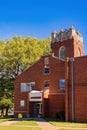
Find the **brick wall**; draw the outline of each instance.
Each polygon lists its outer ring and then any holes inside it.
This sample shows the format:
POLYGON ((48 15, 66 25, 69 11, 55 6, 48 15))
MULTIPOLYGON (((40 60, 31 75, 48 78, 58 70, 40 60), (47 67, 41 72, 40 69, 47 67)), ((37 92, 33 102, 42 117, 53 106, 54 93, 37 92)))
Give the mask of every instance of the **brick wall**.
POLYGON ((80 49, 80 53, 82 53, 79 55, 83 56, 84 54, 84 47, 83 43, 79 42, 77 42, 77 38, 75 37, 71 38, 73 39, 68 39, 66 40, 53 43, 51 43, 52 52, 54 52, 54 55, 58 57, 59 57, 59 50, 61 46, 64 46, 66 50, 66 57, 77 57, 78 55, 78 47, 80 49))
MULTIPOLYGON (((15 104, 14 108, 15 110, 15 115, 17 115, 17 113, 21 112, 25 112, 26 114, 30 114, 31 105, 29 102, 29 93, 20 92, 20 83, 24 83, 35 82, 35 90, 45 91, 44 86, 44 82, 45 80, 49 80, 50 84, 49 89, 49 93, 59 93, 63 92, 59 89, 59 79, 64 79, 65 77, 65 62, 52 57, 52 55, 48 55, 46 56, 42 56, 41 59, 28 69, 22 73, 22 74, 17 77, 16 78, 15 83, 15 87, 14 100, 15 104), (45 63, 44 65, 44 60, 47 56, 49 59, 49 65, 48 65, 50 68, 50 73, 48 74, 44 74, 44 69, 45 63), (20 107, 20 100, 25 100, 25 105, 24 107, 20 107)), ((44 110, 43 109, 43 114, 48 112, 45 112, 44 105, 42 105, 44 110)), ((46 97, 47 99, 47 96, 46 97)))
POLYGON ((28 105, 29 107, 29 94, 27 93, 20 93, 20 85, 18 81, 19 80, 15 80, 15 85, 14 90, 15 88, 14 93, 14 108, 15 112, 14 110, 14 116, 16 116, 17 117, 19 113, 23 113, 24 116, 28 114, 29 109, 28 105), (20 107, 20 100, 24 100, 25 102, 25 106, 24 107, 20 107))
POLYGON ((49 112, 48 113, 49 117, 54 117, 55 118, 57 113, 61 111, 65 111, 65 94, 64 93, 60 93, 58 94, 50 94, 49 97, 49 112))
POLYGON ((73 42, 74 44, 74 39, 73 38, 71 39, 65 40, 61 42, 62 41, 56 42, 51 44, 52 51, 53 51, 55 56, 59 57, 59 50, 61 46, 64 46, 66 49, 66 57, 73 57, 74 55, 74 46, 73 42))
MULTIPOLYGON (((76 58, 75 57, 74 64, 74 120, 77 122, 87 122, 87 102, 86 104, 87 98, 87 56, 82 57, 76 58)), ((65 97, 66 101, 65 101, 66 103, 66 121, 72 121, 72 91, 71 76, 72 71, 71 70, 71 64, 69 60, 68 66, 69 70, 68 73, 68 77, 66 93, 66 99, 65 97), (67 90, 68 88, 68 92, 67 94, 67 90), (68 98, 68 102, 67 100, 68 98)))
MULTIPOLYGON (((59 55, 59 48, 62 46, 64 46, 66 50, 66 56, 70 58, 71 57, 77 57, 78 55, 78 48, 79 48, 81 52, 81 56, 85 55, 84 54, 84 48, 82 43, 79 42, 74 38, 71 39, 65 40, 61 42, 59 42, 51 43, 52 52, 54 52, 54 55, 58 57, 52 57, 52 55, 51 54, 46 56, 42 56, 41 59, 20 75, 17 78, 16 76, 15 85, 14 101, 15 105, 14 107, 15 111, 15 116, 20 112, 33 115, 34 107, 34 103, 30 103, 29 100, 29 93, 21 93, 20 90, 20 83, 24 83, 35 82, 35 90, 45 91, 44 86, 44 82, 45 80, 49 80, 49 95, 43 94, 47 97, 42 101, 42 111, 43 116, 46 115, 48 115, 52 117, 55 117, 57 112, 63 110, 67 111, 66 112, 66 121, 71 121, 72 119, 72 90, 72 86, 71 81, 72 83, 71 70, 71 63, 69 59, 67 60, 66 61, 66 65, 65 62, 58 59, 59 55), (45 65, 44 60, 47 56, 49 58, 49 62, 47 66, 51 67, 50 68, 50 73, 48 74, 44 74, 44 69, 45 65), (64 90, 60 90, 59 85, 59 80, 62 79, 66 79, 66 89, 64 90), (25 105, 24 107, 20 107, 20 100, 25 100, 25 105), (47 108, 48 105, 48 110, 47 108), (47 98, 48 96, 48 100, 47 98)), ((85 103, 87 99, 86 95, 87 87, 87 81, 86 83, 87 78, 87 74, 86 69, 87 71, 86 65, 87 67, 87 57, 81 57, 79 58, 75 58, 74 65, 74 84, 75 90, 74 88, 75 108, 74 106, 75 112, 75 121, 87 121, 86 119, 87 119, 86 111, 87 107, 86 103, 85 103)))

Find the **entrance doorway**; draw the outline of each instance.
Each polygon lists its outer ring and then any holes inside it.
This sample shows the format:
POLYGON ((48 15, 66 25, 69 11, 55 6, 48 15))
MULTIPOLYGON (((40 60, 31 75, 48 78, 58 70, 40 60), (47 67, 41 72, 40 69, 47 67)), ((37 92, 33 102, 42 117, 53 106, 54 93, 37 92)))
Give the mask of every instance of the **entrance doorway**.
POLYGON ((34 115, 35 117, 39 117, 42 113, 42 103, 35 103, 34 108, 34 115))

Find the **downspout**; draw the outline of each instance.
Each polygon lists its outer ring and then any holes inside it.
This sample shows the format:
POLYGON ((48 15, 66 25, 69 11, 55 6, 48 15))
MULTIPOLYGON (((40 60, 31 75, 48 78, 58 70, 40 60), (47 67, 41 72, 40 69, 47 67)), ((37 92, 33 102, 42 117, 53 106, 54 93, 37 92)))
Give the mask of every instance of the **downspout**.
POLYGON ((65 121, 69 121, 69 90, 68 86, 69 74, 69 58, 67 56, 66 60, 65 64, 66 62, 65 66, 66 70, 65 68, 66 72, 65 70, 65 75, 66 79, 65 77, 66 83, 65 96, 65 121))
POLYGON ((71 78, 72 90, 72 122, 74 122, 74 58, 72 58, 70 59, 71 63, 71 78))

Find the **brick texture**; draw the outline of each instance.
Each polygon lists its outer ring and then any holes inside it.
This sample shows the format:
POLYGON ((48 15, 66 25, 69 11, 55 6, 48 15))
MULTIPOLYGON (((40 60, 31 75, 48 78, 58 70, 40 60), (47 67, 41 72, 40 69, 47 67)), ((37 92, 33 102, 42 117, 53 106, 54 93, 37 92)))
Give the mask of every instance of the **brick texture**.
POLYGON ((46 105, 44 105, 48 102, 45 99, 47 99, 48 96, 47 95, 45 92, 44 83, 45 80, 49 80, 50 84, 49 89, 49 93, 62 93, 62 90, 59 89, 59 79, 64 79, 65 77, 65 62, 63 61, 61 61, 52 57, 52 55, 48 55, 46 56, 42 56, 40 60, 28 69, 25 71, 20 75, 16 78, 15 83, 15 92, 14 97, 15 107, 14 105, 15 111, 15 117, 19 112, 21 113, 33 115, 33 112, 32 111, 34 111, 34 106, 32 104, 34 103, 29 102, 29 93, 24 92, 20 92, 20 83, 24 83, 35 82, 35 90, 43 91, 45 94, 43 95, 45 95, 44 100, 42 106, 43 108, 42 112, 43 110, 42 116, 47 115, 46 105), (49 65, 48 65, 50 68, 50 73, 48 74, 44 74, 44 60, 47 56, 49 59, 49 65), (25 107, 20 107, 20 100, 25 100, 25 107), (32 107, 32 110, 31 109, 32 107))
MULTIPOLYGON (((87 56, 83 56, 85 57, 79 57, 74 59, 74 121, 79 122, 87 122, 87 103, 86 105, 87 97, 87 56)), ((72 121, 72 90, 71 75, 72 72, 71 69, 72 64, 71 66, 70 60, 68 66, 69 69, 68 74, 68 78, 69 80, 67 82, 68 86, 67 84, 68 94, 66 90, 66 121, 72 121), (67 100, 68 98, 68 102, 67 100)))
POLYGON ((72 37, 74 38, 66 40, 59 42, 51 43, 51 45, 52 53, 54 53, 54 57, 51 53, 50 55, 43 56, 33 65, 28 69, 23 72, 23 73, 16 77, 15 82, 14 102, 14 107, 15 113, 14 111, 15 117, 19 114, 17 113, 22 113, 25 115, 29 115, 34 116, 34 107, 36 102, 30 102, 29 99, 29 92, 20 92, 20 83, 24 83, 35 82, 35 90, 43 91, 42 110, 42 116, 45 116, 56 117, 57 112, 64 110, 65 110, 65 113, 66 121, 72 121, 72 70, 71 57, 74 57, 74 81, 73 79, 74 87, 74 121, 81 122, 87 122, 87 103, 86 105, 87 97, 87 56, 84 56, 84 48, 83 44, 78 41, 78 43, 76 37, 72 37), (69 57, 65 60, 67 61, 63 61, 59 60, 59 50, 61 46, 64 46, 66 51, 66 57, 69 57), (49 64, 48 62, 47 66, 50 67, 50 73, 48 74, 44 74, 44 69, 45 65, 44 61, 46 57, 47 58, 49 59, 49 64), (59 87, 59 80, 61 79, 65 79, 66 81, 66 86, 64 90, 61 90, 59 87), (44 81, 45 81, 48 80, 50 85, 49 86, 49 91, 46 92, 45 88, 44 87, 44 81), (20 100, 24 100, 25 101, 25 105, 24 107, 20 107, 20 100), (79 50, 80 57, 78 57, 78 48, 79 50))

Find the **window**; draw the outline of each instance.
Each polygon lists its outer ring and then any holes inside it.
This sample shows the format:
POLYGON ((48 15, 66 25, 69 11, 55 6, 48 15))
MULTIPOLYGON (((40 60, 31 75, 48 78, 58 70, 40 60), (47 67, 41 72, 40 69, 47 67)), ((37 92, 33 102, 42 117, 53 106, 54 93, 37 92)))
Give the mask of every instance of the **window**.
POLYGON ((44 67, 44 73, 46 74, 50 73, 50 68, 48 67, 44 67))
POLYGON ((35 90, 35 82, 31 82, 30 85, 31 83, 31 89, 34 90, 35 90))
POLYGON ((66 80, 62 79, 60 80, 59 81, 59 88, 61 89, 65 89, 65 81, 66 80))
POLYGON ((20 100, 20 107, 24 107, 25 105, 25 101, 24 100, 20 100))
POLYGON ((26 92, 31 91, 31 87, 30 83, 21 83, 20 90, 21 88, 21 92, 26 92))
POLYGON ((47 65, 49 64, 49 57, 46 57, 44 60, 44 64, 47 65))
POLYGON ((35 87, 35 82, 31 82, 29 83, 21 83, 20 87, 20 91, 23 92, 28 92, 32 90, 33 89, 34 91, 35 87))
POLYGON ((49 80, 45 80, 44 83, 44 87, 45 89, 49 89, 50 83, 50 81, 49 80))
POLYGON ((64 60, 66 57, 66 52, 65 47, 61 46, 63 47, 60 47, 59 52, 59 59, 60 59, 64 60))

